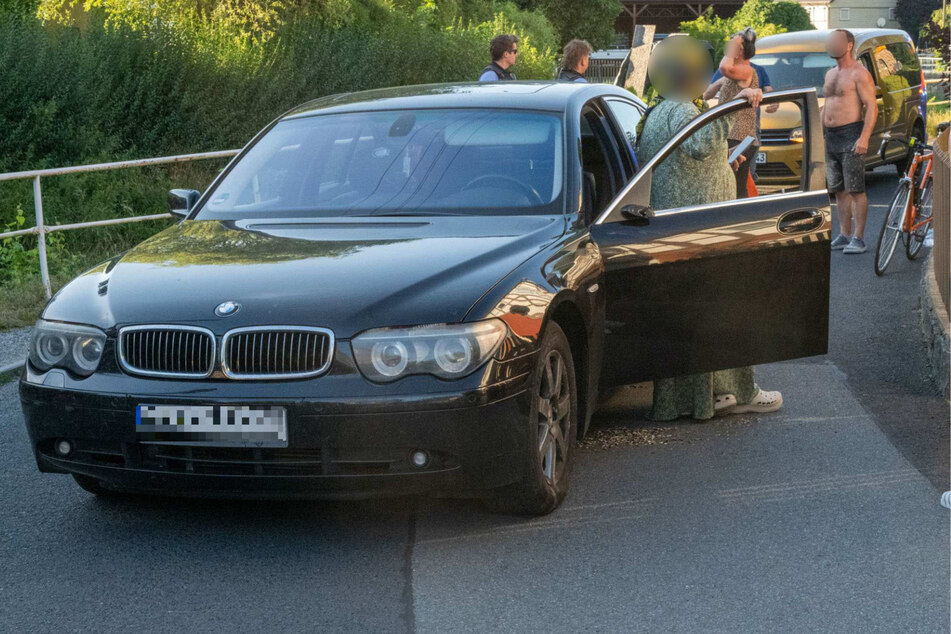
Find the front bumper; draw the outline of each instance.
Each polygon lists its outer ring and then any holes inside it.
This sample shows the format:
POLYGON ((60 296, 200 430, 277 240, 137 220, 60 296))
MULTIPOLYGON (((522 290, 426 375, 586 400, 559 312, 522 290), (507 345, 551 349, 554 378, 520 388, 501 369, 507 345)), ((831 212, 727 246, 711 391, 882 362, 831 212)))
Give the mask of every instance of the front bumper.
MULTIPOLYGON (((20 380, 21 403, 36 460, 40 471, 81 474, 99 479, 106 488, 198 496, 253 497, 357 497, 428 492, 471 495, 517 481, 519 457, 524 455, 529 407, 523 376, 456 392, 348 398, 320 397, 264 398, 246 384, 218 384, 215 388, 160 396, 150 389, 138 394, 81 391, 44 386, 36 378, 20 380), (287 448, 258 448, 190 447, 141 443, 135 436, 135 407, 141 403, 281 406, 287 408, 288 440, 287 448), (68 439, 75 449, 66 457, 53 451, 57 439, 68 439), (409 456, 421 449, 431 458, 424 467, 413 466, 409 456)), ((273 394, 283 390, 273 382, 266 388, 273 394)))
POLYGON ((773 186, 788 186, 800 184, 804 144, 798 143, 770 144, 764 144, 756 152, 765 152, 767 162, 763 164, 757 164, 755 168, 757 177, 756 185, 773 186))

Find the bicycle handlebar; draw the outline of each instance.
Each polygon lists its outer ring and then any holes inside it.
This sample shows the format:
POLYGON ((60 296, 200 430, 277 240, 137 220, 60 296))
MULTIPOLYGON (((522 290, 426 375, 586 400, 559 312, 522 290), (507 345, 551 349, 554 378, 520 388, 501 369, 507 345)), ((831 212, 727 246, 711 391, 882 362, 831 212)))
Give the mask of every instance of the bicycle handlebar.
MULTIPOLYGON (((877 153, 883 162, 885 159, 885 151, 889 143, 904 143, 901 139, 892 138, 889 133, 885 133, 877 153)), ((922 142, 915 137, 912 137, 908 140, 907 145, 914 150, 913 151, 918 152, 926 150, 931 151, 933 150, 932 146, 922 142)))

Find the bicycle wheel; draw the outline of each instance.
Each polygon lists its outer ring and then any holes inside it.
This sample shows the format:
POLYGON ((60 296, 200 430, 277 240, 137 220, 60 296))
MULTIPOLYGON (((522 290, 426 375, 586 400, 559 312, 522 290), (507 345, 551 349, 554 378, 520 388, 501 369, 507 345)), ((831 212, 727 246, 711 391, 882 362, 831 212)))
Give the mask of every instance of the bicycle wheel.
MULTIPOLYGON (((918 212, 914 220, 914 224, 923 223, 932 217, 932 178, 929 178, 920 191, 918 207, 918 212)), ((906 255, 909 260, 915 260, 921 249, 928 231, 932 226, 932 222, 926 224, 922 224, 911 232, 906 243, 906 255)))
POLYGON ((884 274, 885 270, 889 263, 895 250, 900 235, 902 231, 902 224, 907 206, 910 189, 910 184, 902 181, 897 189, 883 223, 876 250, 875 265, 875 273, 880 276, 884 274))

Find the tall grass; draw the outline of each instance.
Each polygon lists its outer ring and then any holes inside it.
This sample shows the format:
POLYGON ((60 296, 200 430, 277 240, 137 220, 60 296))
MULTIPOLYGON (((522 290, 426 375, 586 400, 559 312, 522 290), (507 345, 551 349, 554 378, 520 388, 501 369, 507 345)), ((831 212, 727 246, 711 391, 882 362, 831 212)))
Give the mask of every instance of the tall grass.
POLYGON ((927 137, 930 142, 935 140, 937 136, 937 127, 939 123, 951 121, 951 110, 946 102, 945 103, 941 105, 933 105, 929 104, 927 110, 927 137))

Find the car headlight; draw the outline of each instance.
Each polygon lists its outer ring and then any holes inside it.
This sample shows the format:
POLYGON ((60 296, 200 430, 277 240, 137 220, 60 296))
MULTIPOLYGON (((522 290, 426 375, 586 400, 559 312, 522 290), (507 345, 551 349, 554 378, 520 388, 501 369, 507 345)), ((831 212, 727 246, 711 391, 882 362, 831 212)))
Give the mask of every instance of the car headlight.
POLYGON ((365 331, 351 341, 356 361, 362 373, 371 380, 381 382, 393 381, 412 374, 431 374, 441 378, 454 379, 468 375, 486 362, 495 352, 507 333, 507 327, 501 320, 491 319, 467 324, 442 324, 403 328, 387 328, 365 331))
POLYGON ((804 139, 803 134, 803 127, 798 127, 791 130, 789 136, 789 141, 796 143, 803 143, 804 139))
POLYGON ((101 359, 106 341, 106 334, 95 327, 38 320, 33 332, 29 352, 30 361, 38 370, 45 371, 55 367, 66 368, 81 376, 88 376, 96 370, 101 359))

